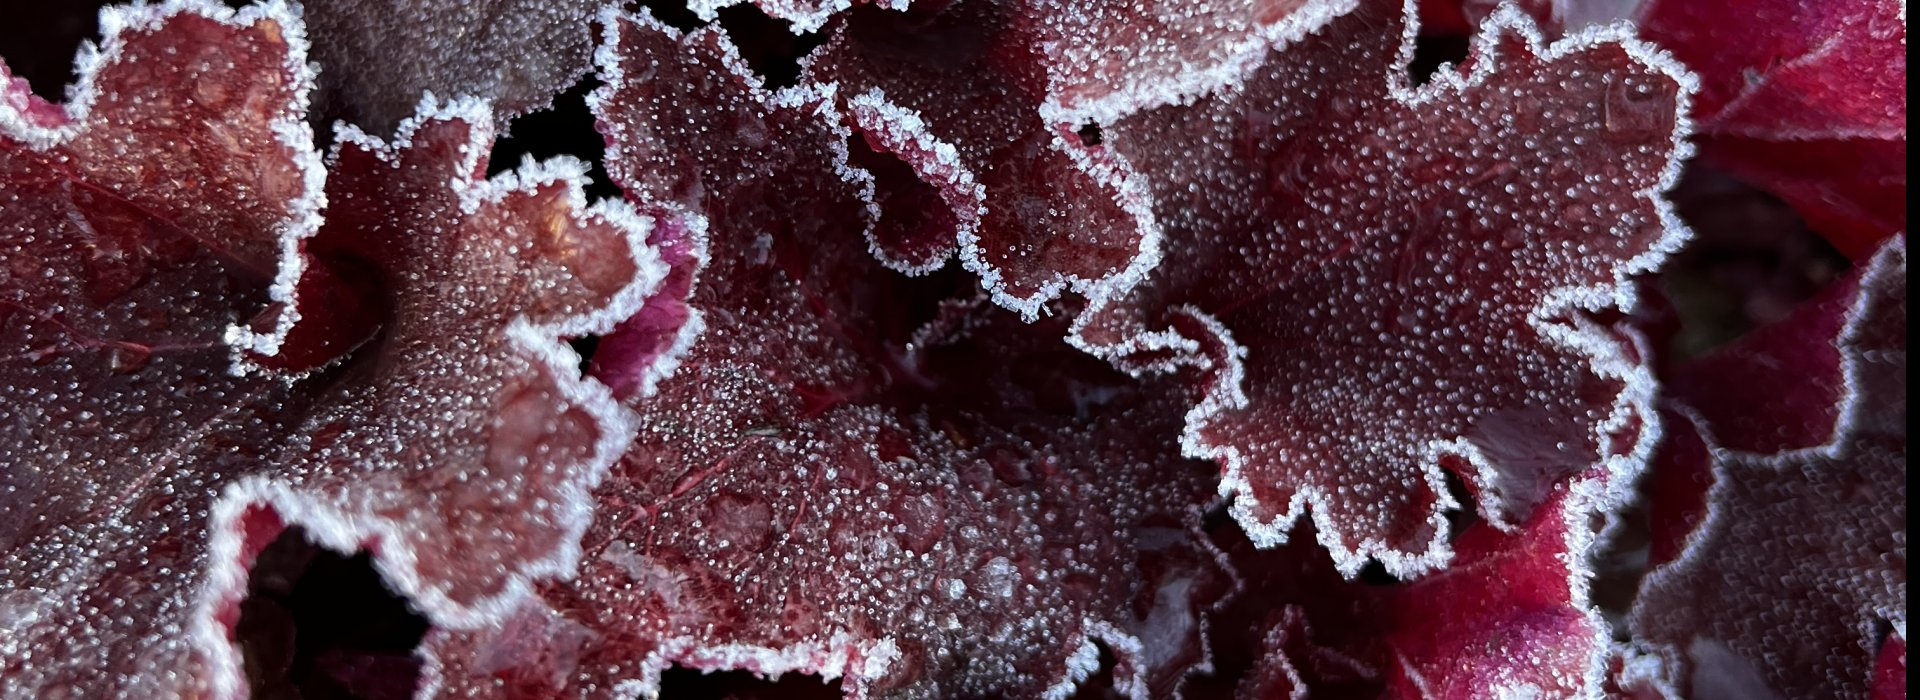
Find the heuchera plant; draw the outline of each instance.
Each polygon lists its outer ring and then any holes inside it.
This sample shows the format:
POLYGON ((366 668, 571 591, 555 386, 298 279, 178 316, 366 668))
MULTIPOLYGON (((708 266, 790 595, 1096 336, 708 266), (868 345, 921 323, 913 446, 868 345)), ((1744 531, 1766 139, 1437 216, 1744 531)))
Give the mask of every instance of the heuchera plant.
POLYGON ((1589 1, 889 0, 884 2, 282 1, 168 0, 104 9, 60 99, 38 38, 0 45, 0 697, 1702 698, 1905 697, 1906 496, 1905 8, 1893 0, 1589 1), (326 571, 362 570, 381 590, 356 598, 326 571), (1759 252, 1771 287, 1724 259, 1728 249, 1759 252))

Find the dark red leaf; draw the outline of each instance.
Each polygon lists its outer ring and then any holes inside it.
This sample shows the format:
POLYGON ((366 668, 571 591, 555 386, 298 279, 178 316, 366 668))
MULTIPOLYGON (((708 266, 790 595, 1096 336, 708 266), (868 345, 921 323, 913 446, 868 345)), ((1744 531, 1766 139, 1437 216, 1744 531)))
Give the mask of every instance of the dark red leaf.
POLYGON ((897 270, 923 272, 938 267, 952 251, 983 280, 997 302, 1031 317, 1068 286, 1088 294, 1139 279, 1155 258, 1157 229, 1130 171, 1102 147, 1089 145, 1069 131, 1079 125, 1049 123, 1042 115, 1048 79, 1041 54, 1040 16, 1035 9, 1014 3, 975 0, 892 11, 864 8, 849 14, 805 69, 810 80, 839 84, 838 103, 848 124, 875 150, 893 154, 910 166, 952 208, 953 229, 923 227, 916 238, 876 237, 875 250, 897 270))
MULTIPOLYGON (((1883 239, 1906 229, 1906 60, 1904 4, 1896 0, 1751 0, 1730 4, 1706 4, 1681 0, 1522 0, 1519 4, 1553 31, 1576 30, 1593 23, 1621 21, 1635 24, 1640 35, 1669 51, 1699 77, 1701 92, 1692 115, 1699 123, 1701 158, 1789 202, 1809 224, 1847 255, 1859 259, 1871 253, 1883 239)), ((1489 0, 1438 0, 1434 14, 1458 7, 1469 18, 1487 17, 1500 4, 1489 0)))
POLYGON ((1047 99, 1040 112, 1051 122, 1075 126, 1088 123, 1109 124, 1140 109, 1187 102, 1234 83, 1273 48, 1294 42, 1361 4, 1353 0, 1232 0, 1224 2, 1197 2, 1193 0, 1152 0, 1130 3, 1090 3, 1067 0, 1032 0, 1029 4, 1047 74, 1047 99))
POLYGON ((278 7, 234 13, 183 2, 103 13, 100 59, 82 64, 72 101, 64 107, 37 101, 19 81, 0 91, 0 403, 8 417, 0 422, 0 591, 0 696, 60 695, 146 696, 233 690, 238 662, 224 641, 219 599, 209 569, 243 562, 216 562, 207 538, 208 512, 223 482, 253 470, 304 402, 287 380, 235 376, 225 334, 268 304, 280 242, 313 233, 323 177, 298 105, 311 84, 295 19, 278 7))
POLYGON ((1534 520, 1509 533, 1484 523, 1469 526, 1455 544, 1457 555, 1451 567, 1411 582, 1380 584, 1344 579, 1327 553, 1308 539, 1258 551, 1248 541, 1229 546, 1235 566, 1248 576, 1245 592, 1220 618, 1255 623, 1251 627, 1223 626, 1217 636, 1225 682, 1238 676, 1236 695, 1241 698, 1312 697, 1583 697, 1598 691, 1608 653, 1605 625, 1587 599, 1594 516, 1609 486, 1599 478, 1564 484, 1535 512, 1534 520))
POLYGON ((101 53, 82 62, 82 83, 65 109, 32 101, 15 83, 0 106, 0 172, 6 228, 0 231, 0 399, 10 415, 0 428, 1 695, 236 696, 244 679, 231 637, 253 558, 291 524, 338 551, 372 550, 376 564, 436 625, 473 625, 499 617, 534 577, 571 571, 589 506, 587 495, 635 427, 602 386, 582 379, 561 337, 604 331, 636 310, 667 270, 641 243, 649 223, 627 208, 581 202, 582 163, 558 161, 482 182, 492 117, 484 103, 464 100, 404 124, 393 146, 348 128, 339 142, 325 186, 302 109, 311 82, 300 21, 280 4, 231 11, 190 1, 106 13, 101 53), (303 354, 301 374, 266 369, 281 350, 303 354), (343 296, 327 289, 352 278, 374 285, 343 296), (369 308, 330 309, 322 303, 346 297, 368 302, 369 308))
POLYGON ((330 161, 327 221, 310 246, 373 268, 390 305, 381 335, 365 364, 353 364, 287 440, 278 462, 307 495, 282 494, 272 483, 247 486, 286 513, 322 509, 307 531, 323 544, 345 552, 364 545, 380 555, 384 574, 438 623, 459 625, 496 617, 534 577, 569 572, 590 508, 587 492, 631 437, 632 419, 600 384, 579 378, 576 358, 558 339, 606 330, 639 309, 667 271, 644 241, 654 221, 614 203, 587 206, 582 193, 586 164, 564 159, 529 165, 487 181, 484 157, 494 136, 490 111, 483 102, 460 100, 403 122, 391 144, 349 128, 342 132, 330 161))
POLYGON ((307 17, 314 37, 314 57, 321 65, 318 111, 330 117, 343 118, 381 136, 389 135, 400 121, 412 115, 426 94, 472 96, 489 100, 500 120, 548 107, 553 97, 578 81, 590 66, 591 20, 604 4, 593 0, 334 0, 306 4, 307 17))
POLYGON ((1166 384, 1146 388, 1060 342, 1062 324, 1023 325, 950 275, 913 279, 888 271, 870 255, 861 231, 871 224, 866 174, 851 167, 828 85, 768 92, 756 85, 721 32, 710 27, 684 36, 644 16, 615 21, 594 105, 612 142, 609 171, 644 208, 698 212, 707 220, 710 256, 688 303, 704 320, 701 335, 652 395, 632 395, 644 428, 598 495, 600 505, 577 580, 547 586, 503 628, 430 638, 439 692, 535 697, 657 692, 667 668, 814 674, 851 695, 1062 697, 1098 666, 1100 644, 1116 654, 1116 684, 1131 692, 1165 694, 1204 662, 1203 617, 1228 584, 1197 523, 1212 495, 1208 467, 1171 454, 1181 402, 1166 384))
POLYGON ((1701 95, 1694 114, 1705 134, 1704 157, 1788 201, 1841 250, 1857 258, 1872 252, 1884 238, 1905 230, 1906 29, 1904 4, 1896 0, 1753 0, 1729 7, 1674 0, 1655 0, 1639 10, 1642 33, 1671 51, 1701 77, 1701 95))
POLYGON ((1688 83, 1670 58, 1614 30, 1598 30, 1543 47, 1527 19, 1508 10, 1489 20, 1463 73, 1447 72, 1419 89, 1407 85, 1402 20, 1378 2, 1283 51, 1272 52, 1237 87, 1194 105, 1149 111, 1106 130, 1115 150, 1152 178, 1156 212, 1168 231, 1165 258, 1145 283, 1080 319, 1077 341, 1132 368, 1196 367, 1210 392, 1188 420, 1186 451, 1223 462, 1236 518, 1263 544, 1275 544, 1310 509, 1322 540, 1350 576, 1371 556, 1401 576, 1436 568, 1448 560, 1442 459, 1458 459, 1488 518, 1518 524, 1563 478, 1592 469, 1632 472, 1641 448, 1614 449, 1612 433, 1642 418, 1650 384, 1645 368, 1581 310, 1633 304, 1624 276, 1656 265, 1678 241, 1678 228, 1658 195, 1676 176, 1688 83))
MULTIPOLYGON (((1906 261, 1904 241, 1895 238, 1835 296, 1818 301, 1805 315, 1689 367, 1681 400, 1713 407, 1745 385, 1810 384, 1813 388, 1802 400, 1780 397, 1747 405, 1757 413, 1702 410, 1700 421, 1713 452, 1713 485, 1705 518, 1677 558, 1649 573, 1630 618, 1635 638, 1647 656, 1638 675, 1689 696, 1866 697, 1875 684, 1876 660, 1888 631, 1906 638, 1906 261), (1811 433, 1802 426, 1823 423, 1831 427, 1811 433)), ((1664 470, 1676 454, 1668 449, 1655 466, 1664 470)))
POLYGON ((1873 700, 1904 700, 1908 697, 1906 681, 1906 644, 1903 636, 1890 636, 1882 645, 1874 678, 1872 696, 1873 700))

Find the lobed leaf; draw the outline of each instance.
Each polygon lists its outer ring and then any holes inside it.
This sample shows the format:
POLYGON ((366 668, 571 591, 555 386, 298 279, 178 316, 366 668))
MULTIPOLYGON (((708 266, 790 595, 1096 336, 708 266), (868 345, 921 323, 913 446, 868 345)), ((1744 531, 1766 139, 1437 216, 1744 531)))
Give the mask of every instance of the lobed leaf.
POLYGON ((190 1, 107 12, 102 50, 82 56, 82 82, 65 108, 33 103, 16 83, 0 108, 0 179, 6 186, 0 325, 6 349, 0 393, 11 414, 0 437, 0 580, 5 583, 0 689, 9 695, 235 696, 245 680, 232 638, 251 561, 285 528, 296 524, 335 550, 369 549, 386 576, 437 625, 474 625, 499 617, 534 577, 571 571, 590 489, 632 434, 632 419, 600 385, 581 379, 562 337, 603 331, 638 308, 667 271, 641 243, 650 223, 626 208, 582 202, 583 165, 559 161, 483 181, 492 117, 484 102, 429 103, 392 144, 346 129, 324 175, 303 118, 311 77, 300 19, 279 3, 231 11, 190 1))
POLYGON ((1203 617, 1229 584, 1197 522, 1212 497, 1206 467, 1169 454, 1179 403, 1059 343, 1060 326, 1023 326, 947 276, 913 279, 886 270, 867 250, 869 178, 848 161, 848 133, 833 116, 834 86, 813 85, 769 94, 747 73, 722 32, 709 28, 683 35, 644 16, 611 16, 595 109, 611 139, 610 172, 645 208, 693 212, 705 219, 709 258, 689 301, 702 320, 701 336, 651 394, 630 394, 642 431, 601 488, 579 578, 548 585, 502 629, 437 633, 429 639, 437 691, 452 696, 657 694, 666 669, 742 670, 769 677, 798 672, 838 681, 849 697, 1064 696, 1096 669, 1102 644, 1116 656, 1115 685, 1131 695, 1165 694, 1204 661, 1203 617))
MULTIPOLYGON (((1636 642, 1656 666, 1639 672, 1660 687, 1694 696, 1734 693, 1760 697, 1867 697, 1875 686, 1881 652, 1894 639, 1905 640, 1906 280, 1904 241, 1887 243, 1853 279, 1785 324, 1789 327, 1830 329, 1825 335, 1767 330, 1688 369, 1680 400, 1705 406, 1691 425, 1714 450, 1706 515, 1676 558, 1657 567, 1644 581, 1630 619, 1636 642), (1825 403, 1787 394, 1753 404, 1754 412, 1731 413, 1721 399, 1735 383, 1767 382, 1782 374, 1809 382, 1830 397, 1825 403), (1809 445, 1802 424, 1830 425, 1809 445)), ((1656 474, 1686 454, 1663 449, 1656 474)))
POLYGON ((1283 51, 1275 50, 1238 85, 1191 106, 1145 111, 1106 130, 1114 150, 1151 178, 1156 216, 1167 229, 1164 260, 1147 281, 1077 320, 1075 341, 1132 369, 1197 368, 1209 393, 1187 419, 1186 452, 1222 462, 1237 518, 1263 545, 1283 541, 1292 524, 1311 508, 1318 535, 1350 576, 1371 556, 1399 576, 1435 569, 1448 559, 1441 462, 1453 459, 1490 520, 1521 523, 1559 480, 1594 469, 1631 472, 1642 448, 1614 449, 1611 434, 1646 417, 1650 376, 1585 310, 1632 306, 1624 276, 1655 266, 1678 241, 1680 230, 1661 198, 1684 155, 1686 75, 1660 52, 1617 31, 1598 30, 1545 45, 1518 11, 1503 11, 1484 27, 1464 72, 1443 71, 1430 85, 1412 86, 1406 71, 1412 28, 1377 2, 1283 51))

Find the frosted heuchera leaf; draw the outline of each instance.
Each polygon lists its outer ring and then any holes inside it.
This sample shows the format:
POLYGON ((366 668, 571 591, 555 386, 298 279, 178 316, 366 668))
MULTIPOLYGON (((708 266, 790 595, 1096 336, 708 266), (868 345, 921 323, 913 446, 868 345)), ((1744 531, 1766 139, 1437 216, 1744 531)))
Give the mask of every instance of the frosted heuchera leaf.
POLYGON ((744 69, 721 32, 708 28, 684 36, 644 16, 615 18, 600 69, 609 82, 592 100, 613 145, 609 172, 646 208, 684 208, 707 218, 710 260, 689 302, 705 319, 702 334, 651 396, 632 396, 643 430, 602 488, 578 579, 548 585, 500 629, 436 633, 427 640, 435 692, 451 696, 652 696, 668 667, 818 675, 855 697, 1063 697, 1098 666, 1098 644, 1114 651, 1116 686, 1129 695, 1164 695, 1204 661, 1202 616, 1226 586, 1223 570, 1196 526, 1212 492, 1207 466, 1171 454, 1181 401, 1136 383, 1058 341, 1062 325, 1026 326, 950 275, 914 280, 886 269, 866 251, 865 174, 849 165, 827 85, 767 93, 744 69))
MULTIPOLYGON (((1906 29, 1904 3, 1897 0, 1752 0, 1730 6, 1669 0, 1529 0, 1519 4, 1552 27, 1578 28, 1592 21, 1633 20, 1646 38, 1667 49, 1700 76, 1701 94, 1695 105, 1702 159, 1784 199, 1840 250, 1858 259, 1870 253, 1884 238, 1906 229, 1906 29)), ((1471 17, 1486 16, 1499 4, 1490 0, 1442 1, 1471 17)))
POLYGON ((591 508, 587 492, 624 446, 635 427, 604 386, 578 377, 578 358, 558 339, 605 331, 640 308, 668 271, 644 241, 653 222, 614 202, 586 206, 581 188, 587 166, 569 158, 524 166, 488 181, 485 156, 494 135, 489 107, 475 99, 445 104, 423 103, 420 116, 404 121, 391 144, 345 127, 330 160, 328 220, 309 246, 372 265, 391 303, 374 357, 347 370, 290 438, 278 462, 291 483, 319 495, 282 494, 274 483, 249 484, 227 498, 262 498, 296 519, 315 507, 327 514, 307 530, 335 550, 367 545, 381 555, 382 572, 437 622, 460 625, 495 617, 532 577, 569 571, 591 508))
POLYGON ((647 223, 627 210, 580 202, 581 163, 534 166, 482 183, 491 117, 483 102, 459 102, 402 126, 409 142, 392 147, 351 130, 343 135, 326 188, 302 111, 311 82, 300 20, 278 3, 234 11, 187 1, 106 12, 101 53, 84 58, 74 102, 64 108, 34 103, 16 83, 0 111, 0 182, 5 182, 4 276, 0 276, 0 397, 17 417, 0 432, 0 620, 0 695, 229 696, 241 692, 240 659, 229 641, 252 558, 287 526, 298 524, 335 550, 370 549, 386 576, 437 624, 470 625, 498 615, 531 577, 570 570, 588 506, 587 493, 635 427, 605 389, 580 378, 560 336, 603 331, 635 310, 666 270, 641 246, 647 223), (303 373, 278 374, 242 354, 307 343, 306 320, 334 318, 312 302, 343 277, 311 262, 352 259, 374 273, 389 304, 379 339, 303 373), (265 334, 245 329, 272 305, 265 334))
POLYGON ((1591 517, 1608 497, 1606 481, 1595 477, 1561 484, 1529 521, 1510 533, 1483 523, 1467 527, 1456 542, 1457 556, 1451 567, 1411 582, 1377 585, 1344 579, 1326 553, 1309 541, 1258 551, 1248 542, 1229 547, 1234 565, 1248 577, 1244 592, 1219 618, 1254 622, 1250 627, 1219 627, 1220 665, 1239 698, 1314 697, 1594 697, 1608 653, 1607 627, 1588 601, 1589 560, 1594 540, 1591 517))
POLYGON ((177 2, 103 13, 100 52, 83 57, 70 105, 40 103, 20 80, 0 88, 0 403, 8 415, 0 431, 0 695, 25 697, 61 694, 155 697, 233 688, 238 664, 205 596, 212 556, 205 534, 210 503, 222 482, 253 469, 300 405, 296 387, 285 380, 233 377, 225 330, 266 306, 280 240, 310 234, 316 225, 322 175, 300 107, 310 83, 298 21, 279 4, 235 12, 205 4, 177 2))
MULTIPOLYGON (((1815 382, 1840 380, 1830 439, 1809 447, 1759 451, 1726 449, 1716 452, 1708 515, 1678 558, 1648 574, 1630 619, 1636 642, 1663 663, 1655 678, 1691 697, 1731 693, 1755 697, 1866 697, 1875 685, 1877 662, 1889 636, 1906 639, 1906 243, 1896 238, 1877 252, 1857 282, 1857 294, 1817 308, 1845 320, 1837 336, 1773 335, 1775 365, 1752 362, 1749 354, 1766 350, 1750 346, 1728 360, 1758 372, 1745 374, 1728 371, 1710 375, 1725 381, 1776 382, 1783 376, 1815 382), (1807 350, 1829 345, 1838 349, 1839 371, 1794 372, 1825 354, 1807 350)), ((1768 427, 1740 421, 1703 421, 1700 427, 1710 444, 1777 445, 1768 427)), ((1696 386, 1681 398, 1690 401, 1717 386, 1696 386)))
POLYGON ((383 137, 410 115, 425 93, 478 96, 491 102, 501 120, 547 107, 553 97, 580 79, 589 67, 593 35, 589 23, 604 3, 591 0, 333 0, 307 4, 306 11, 315 40, 315 58, 321 65, 320 112, 347 120, 383 137))
POLYGON ((1087 3, 1068 0, 1036 0, 1032 4, 1048 75, 1048 100, 1040 109, 1050 122, 1062 124, 1107 123, 1144 108, 1189 101, 1236 81, 1273 46, 1290 43, 1315 30, 1333 18, 1351 11, 1358 3, 1353 0, 1239 0, 1232 2, 1196 2, 1192 0, 1157 0, 1135 3, 1087 3))
POLYGON ((1671 184, 1681 157, 1688 78, 1668 58, 1614 27, 1542 46, 1529 21, 1510 9, 1489 20, 1463 73, 1443 72, 1426 87, 1407 86, 1408 29, 1377 4, 1329 24, 1321 33, 1268 57, 1239 85, 1195 105, 1148 111, 1108 128, 1108 142, 1152 179, 1157 215, 1168 231, 1165 261, 1143 285, 1110 302, 1103 300, 1078 322, 1075 341, 1130 368, 1198 367, 1210 393, 1188 417, 1187 454, 1221 460, 1237 518, 1263 544, 1274 544, 1310 508, 1320 537, 1349 575, 1372 556, 1401 576, 1433 568, 1447 559, 1441 460, 1457 459, 1489 520, 1520 523, 1557 480, 1597 467, 1630 472, 1640 457, 1613 449, 1607 434, 1644 417, 1648 372, 1579 310, 1633 304, 1622 276, 1653 266, 1677 243, 1679 229, 1658 193, 1671 184))
MULTIPOLYGON (((1103 146, 1091 145, 1071 131, 1079 125, 1048 124, 1039 112, 1047 90, 1034 9, 1013 3, 973 0, 898 11, 858 8, 836 25, 827 44, 803 63, 809 80, 840 85, 839 105, 845 119, 873 151, 890 154, 904 162, 951 207, 951 228, 926 226, 913 238, 875 237, 875 252, 893 268, 912 273, 932 271, 956 250, 964 266, 981 277, 997 302, 1032 318, 1067 287, 1092 296, 1137 282, 1157 257, 1157 230, 1134 175, 1103 146)), ((882 198, 891 184, 881 179, 882 198)))
POLYGON ((680 215, 672 207, 661 213, 647 240, 648 247, 658 252, 668 271, 658 289, 648 297, 643 307, 602 337, 591 359, 590 374, 622 397, 638 394, 651 394, 659 381, 676 369, 680 356, 696 341, 703 325, 698 310, 687 304, 706 259, 704 219, 680 215))

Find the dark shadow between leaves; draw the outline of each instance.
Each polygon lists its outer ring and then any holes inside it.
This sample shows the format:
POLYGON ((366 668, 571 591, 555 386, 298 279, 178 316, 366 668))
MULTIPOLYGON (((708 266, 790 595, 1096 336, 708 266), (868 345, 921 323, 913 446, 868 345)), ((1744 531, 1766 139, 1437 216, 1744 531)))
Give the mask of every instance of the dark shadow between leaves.
POLYGON ((605 140, 597 129, 594 117, 586 106, 586 96, 601 84, 597 78, 589 76, 554 98, 551 108, 525 115, 513 120, 501 137, 496 140, 489 154, 488 173, 489 177, 518 168, 528 158, 540 161, 568 155, 589 164, 588 180, 584 188, 589 201, 618 197, 622 192, 612 182, 604 166, 605 140))
POLYGON ((794 34, 790 23, 770 17, 749 2, 721 9, 718 13, 718 23, 739 49, 749 68, 763 80, 768 89, 777 89, 794 85, 800 74, 799 61, 825 42, 825 32, 794 34))
POLYGON ((407 600, 387 587, 365 550, 346 557, 311 542, 299 527, 284 531, 259 556, 250 574, 247 595, 234 634, 243 654, 253 699, 299 698, 303 700, 401 700, 412 697, 420 679, 420 662, 413 652, 429 628, 426 620, 413 611, 407 600))
POLYGON ((1083 679, 1072 696, 1073 700, 1118 700, 1127 697, 1114 688, 1114 670, 1118 662, 1117 658, 1106 644, 1095 640, 1098 651, 1098 665, 1087 678, 1083 679))
POLYGON ((1422 34, 1416 38, 1413 56, 1408 68, 1412 85, 1426 85, 1443 66, 1458 66, 1467 58, 1469 50, 1469 40, 1466 36, 1446 34, 1422 34))
POLYGON ((837 700, 843 696, 839 679, 827 683, 815 675, 791 673, 770 680, 747 671, 729 671, 707 672, 675 666, 662 672, 659 700, 837 700))

